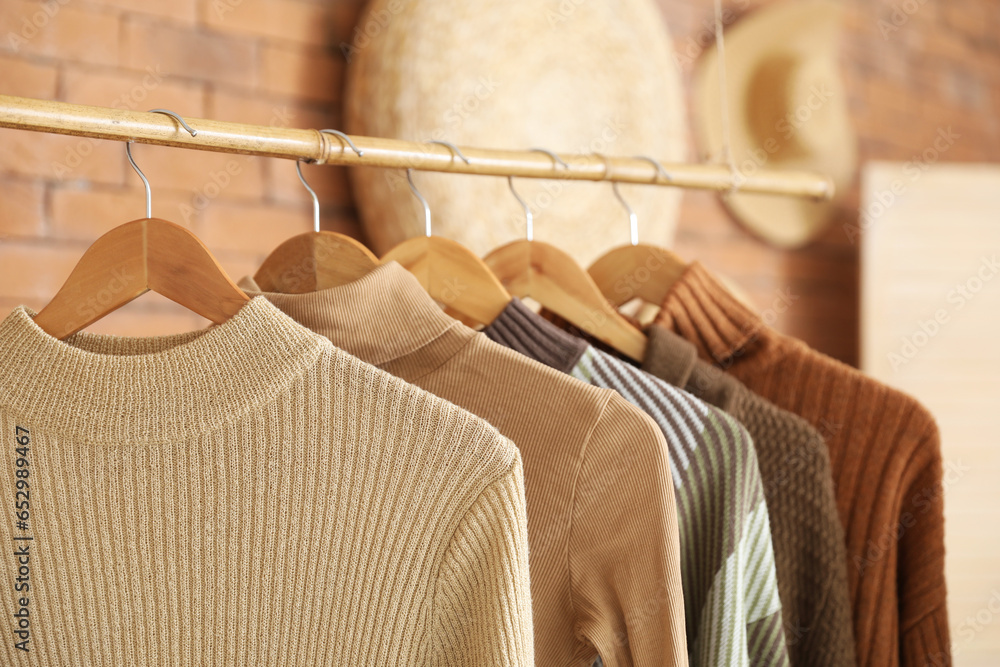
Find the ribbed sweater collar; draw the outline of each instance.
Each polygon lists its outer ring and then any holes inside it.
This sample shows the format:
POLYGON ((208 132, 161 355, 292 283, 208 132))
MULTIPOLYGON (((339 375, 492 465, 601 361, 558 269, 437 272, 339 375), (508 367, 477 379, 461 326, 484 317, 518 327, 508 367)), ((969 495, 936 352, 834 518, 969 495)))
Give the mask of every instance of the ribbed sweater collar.
POLYGON ((648 343, 646 354, 642 364, 642 370, 692 394, 706 402, 732 414, 736 407, 736 403, 741 393, 739 381, 727 374, 718 367, 700 359, 695 346, 680 336, 658 324, 653 324, 646 328, 648 343))
POLYGON ((645 356, 642 363, 642 369, 674 386, 683 388, 688 382, 694 369, 698 357, 696 347, 671 331, 660 325, 655 324, 645 328, 648 342, 645 356))
POLYGON ((678 333, 697 346, 702 354, 723 364, 738 355, 752 342, 770 335, 770 330, 759 317, 739 301, 699 263, 693 261, 669 292, 663 303, 656 322, 678 333))
POLYGON ((0 365, 4 370, 4 380, 0 388, 0 406, 10 409, 25 427, 47 428, 91 442, 126 443, 176 441, 205 432, 237 418, 274 396, 315 363, 327 342, 293 322, 264 299, 253 299, 224 324, 185 334, 148 338, 132 338, 79 333, 61 342, 42 331, 33 321, 34 313, 25 307, 16 308, 0 325, 0 365))
POLYGON ((563 331, 534 312, 515 297, 497 319, 482 332, 490 339, 564 373, 569 373, 576 365, 588 347, 587 343, 563 331))
POLYGON ((304 294, 263 293, 252 278, 244 278, 238 283, 248 295, 262 295, 298 323, 328 338, 337 346, 371 364, 382 367, 410 381, 438 367, 450 358, 476 335, 474 331, 444 313, 411 273, 396 262, 390 262, 376 268, 358 280, 344 285, 304 294), (388 369, 393 361, 403 366, 388 369))

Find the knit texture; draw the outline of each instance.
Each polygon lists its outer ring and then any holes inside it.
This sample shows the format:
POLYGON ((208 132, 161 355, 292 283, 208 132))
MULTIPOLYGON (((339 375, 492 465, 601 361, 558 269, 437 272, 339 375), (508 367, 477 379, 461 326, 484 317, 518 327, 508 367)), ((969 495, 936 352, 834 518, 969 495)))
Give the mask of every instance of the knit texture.
POLYGON ((643 370, 720 408, 743 424, 752 438, 757 455, 770 522, 785 631, 791 664, 804 667, 845 667, 856 663, 843 531, 838 516, 827 447, 820 434, 803 419, 781 409, 747 389, 740 381, 698 358, 694 345, 657 324, 647 328, 648 344, 643 370))
MULTIPOLYGON (((486 419, 517 444, 524 460, 537 665, 590 667, 599 652, 607 665, 656 667, 687 664, 678 526, 666 442, 652 420, 612 391, 594 388, 494 343, 444 314, 409 272, 393 261, 376 269, 354 283, 309 294, 295 295, 268 293, 264 296, 300 323, 330 338, 335 344, 486 419)), ((251 279, 239 283, 252 295, 259 292, 251 279)))
POLYGON ((681 566, 690 662, 700 666, 787 665, 789 660, 785 644, 768 517, 756 457, 748 434, 734 419, 690 395, 613 358, 561 331, 515 299, 485 332, 492 339, 549 363, 558 363, 560 358, 577 360, 559 369, 596 386, 611 388, 652 416, 670 444, 670 462, 678 510, 682 555, 681 566), (582 353, 568 357, 560 351, 576 346, 582 353))
POLYGON ((513 444, 482 420, 354 358, 294 323, 263 299, 253 299, 225 324, 192 334, 152 339, 129 339, 79 334, 62 343, 40 331, 25 308, 16 309, 0 326, 0 432, 3 438, 0 493, 13 504, 17 480, 30 482, 29 516, 19 527, 8 513, 0 524, 5 585, 0 604, 7 629, 19 609, 29 610, 28 652, 17 649, 9 629, 0 648, 0 665, 481 665, 533 665, 526 523, 521 460, 513 444), (10 554, 15 545, 28 545, 31 554, 19 565, 10 554), (15 593, 14 576, 23 576, 30 587, 15 593), (28 439, 24 450, 16 452, 15 435, 28 439))
POLYGON ((866 667, 944 665, 951 663, 944 569, 944 531, 941 451, 937 426, 929 413, 916 400, 767 327, 761 319, 736 300, 701 265, 693 264, 671 290, 659 315, 659 322, 695 344, 701 357, 719 365, 761 396, 806 419, 824 436, 829 452, 839 515, 845 531, 848 578, 859 664, 866 667))

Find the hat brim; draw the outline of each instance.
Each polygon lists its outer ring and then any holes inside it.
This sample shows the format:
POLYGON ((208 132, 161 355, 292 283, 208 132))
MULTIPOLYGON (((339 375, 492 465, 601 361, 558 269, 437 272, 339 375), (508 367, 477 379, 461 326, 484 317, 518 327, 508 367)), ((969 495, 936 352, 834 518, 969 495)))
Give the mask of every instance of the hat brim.
MULTIPOLYGON (((813 239, 829 224, 843 196, 851 186, 857 169, 857 147, 849 116, 845 90, 839 76, 830 81, 829 108, 825 110, 825 150, 791 154, 769 150, 776 144, 767 141, 751 127, 749 111, 763 93, 754 77, 764 64, 779 57, 804 61, 823 58, 830 60, 830 71, 835 71, 843 9, 840 5, 826 0, 810 0, 805 2, 784 2, 754 11, 728 30, 725 35, 727 98, 730 117, 730 151, 738 171, 747 176, 760 169, 813 171, 829 175, 838 192, 832 201, 820 202, 792 197, 735 192, 723 198, 723 202, 732 215, 750 231, 768 243, 782 247, 799 247, 813 239)), ((697 139, 704 153, 719 157, 723 151, 722 108, 718 52, 713 48, 702 55, 694 77, 694 101, 697 139)), ((794 122, 774 127, 773 140, 779 143, 802 129, 794 122)))

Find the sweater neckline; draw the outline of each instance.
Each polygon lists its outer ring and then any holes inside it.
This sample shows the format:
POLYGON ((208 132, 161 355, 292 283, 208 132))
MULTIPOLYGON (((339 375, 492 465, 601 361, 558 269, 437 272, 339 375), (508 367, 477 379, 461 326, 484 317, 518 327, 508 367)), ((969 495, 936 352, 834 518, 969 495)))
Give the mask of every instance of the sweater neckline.
POLYGON ((387 369, 391 364, 402 365, 391 372, 411 381, 446 362, 472 339, 476 333, 444 313, 411 273, 394 261, 379 266, 357 280, 338 286, 303 294, 289 294, 261 291, 259 285, 250 277, 243 278, 238 284, 249 295, 261 295, 296 322, 328 338, 337 346, 375 366, 387 369))
POLYGON ((497 319, 482 332, 490 339, 564 373, 570 373, 589 346, 587 342, 577 338, 559 328, 529 308, 517 298, 513 298, 497 319))
POLYGON ((48 429, 69 434, 89 442, 124 443, 176 441, 207 432, 246 413, 253 406, 265 403, 315 363, 327 342, 297 324, 264 299, 254 298, 225 323, 199 331, 160 337, 138 338, 78 333, 61 342, 41 330, 33 320, 35 313, 23 306, 16 308, 0 325, 0 367, 4 368, 4 381, 0 386, 0 407, 9 408, 25 428, 48 429))
POLYGON ((699 262, 692 262, 668 293, 657 317, 657 323, 680 334, 698 347, 701 354, 722 364, 726 364, 743 353, 748 346, 756 340, 767 338, 771 332, 762 319, 738 300, 706 269, 699 262))

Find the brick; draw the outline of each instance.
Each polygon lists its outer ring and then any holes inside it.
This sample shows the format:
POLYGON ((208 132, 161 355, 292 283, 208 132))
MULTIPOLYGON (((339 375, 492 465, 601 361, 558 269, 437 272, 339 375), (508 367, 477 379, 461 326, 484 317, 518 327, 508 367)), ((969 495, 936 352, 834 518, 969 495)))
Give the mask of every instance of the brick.
POLYGON ((218 120, 274 127, 291 128, 317 128, 330 127, 330 115, 283 98, 268 98, 258 94, 237 92, 215 86, 207 95, 207 117, 218 120))
POLYGON ((953 32, 937 32, 927 41, 923 56, 936 60, 940 58, 949 59, 959 63, 967 62, 974 57, 975 51, 970 41, 963 39, 960 35, 953 32))
POLYGON ((208 321, 182 306, 173 302, 154 292, 148 292, 121 309, 109 314, 88 327, 87 332, 110 335, 137 337, 147 337, 169 335, 203 329, 209 325, 208 321))
MULTIPOLYGON (((307 166, 303 166, 303 173, 309 184, 316 192, 323 206, 352 203, 352 197, 346 167, 324 166, 307 166)), ((270 200, 286 203, 310 203, 311 199, 299 180, 293 162, 285 160, 272 160, 267 163, 268 187, 268 196, 270 200)))
POLYGON ((17 240, 0 243, 0 290, 5 298, 12 299, 38 309, 47 304, 66 280, 87 247, 46 246, 17 240))
POLYGON ((117 65, 119 50, 119 21, 116 15, 94 12, 84 7, 78 7, 66 0, 44 3, 32 2, 24 0, 5 0, 0 5, 0 49, 19 54, 34 54, 74 61, 105 65, 117 65))
POLYGON ((338 46, 339 51, 343 42, 351 43, 355 32, 355 28, 362 16, 365 8, 365 3, 348 1, 331 3, 327 9, 329 13, 329 42, 338 46))
MULTIPOLYGON (((96 190, 67 187, 56 187, 51 194, 51 235, 61 240, 76 240, 91 243, 107 231, 126 222, 144 217, 145 213, 144 207, 145 195, 142 187, 100 189, 96 190)), ((195 220, 186 220, 176 214, 180 203, 189 203, 189 196, 183 192, 167 192, 156 188, 153 192, 153 215, 189 227, 193 226, 195 220)))
POLYGON ((160 0, 87 0, 91 4, 100 5, 104 7, 117 9, 130 13, 144 14, 194 24, 197 19, 197 0, 171 0, 167 2, 160 0))
POLYGON ((44 211, 44 198, 45 190, 42 183, 5 180, 0 180, 0 241, 14 237, 37 237, 43 235, 45 226, 44 211))
POLYGON ((56 95, 57 71, 55 67, 32 63, 20 57, 0 55, 0 71, 3 75, 0 79, 0 94, 46 99, 54 99, 56 95))
POLYGON ((124 54, 124 65, 143 72, 147 67, 159 67, 169 75, 228 83, 241 87, 252 88, 256 82, 257 76, 256 66, 257 56, 254 40, 215 33, 195 32, 178 27, 150 22, 142 19, 131 18, 125 23, 124 54))
POLYGON ((211 0, 202 4, 201 19, 204 24, 218 31, 279 39, 318 46, 325 44, 328 38, 331 15, 326 5, 316 5, 284 0, 211 0))
POLYGON ((955 29, 962 35, 970 37, 974 40, 982 40, 988 38, 988 32, 989 18, 986 4, 979 3, 975 4, 967 3, 944 3, 941 8, 947 27, 955 29))
POLYGON ((264 255, 220 250, 216 251, 215 247, 211 249, 214 255, 228 276, 236 283, 244 277, 254 275, 263 260, 264 255))
POLYGON ((265 45, 262 50, 261 59, 261 88, 267 91, 296 98, 332 102, 340 100, 345 65, 343 61, 322 50, 302 47, 281 47, 273 45, 265 45))
POLYGON ((199 226, 199 236, 212 251, 234 251, 263 258, 281 243, 291 237, 310 230, 312 226, 311 208, 299 206, 283 206, 267 205, 249 206, 224 202, 217 202, 205 210, 204 222, 199 226))
MULTIPOLYGON (((133 148, 133 156, 151 183, 155 207, 156 195, 159 188, 185 191, 195 209, 202 210, 219 198, 237 198, 262 199, 264 190, 262 164, 264 159, 250 156, 154 146, 138 146, 133 148)), ((128 183, 140 183, 130 168, 127 175, 128 183)))
POLYGON ((71 64, 66 66, 63 77, 62 100, 72 103, 141 111, 153 108, 166 108, 186 117, 205 117, 203 85, 169 77, 159 66, 151 66, 144 71, 119 70, 111 71, 80 67, 71 64))
POLYGON ((0 129, 0 179, 5 171, 27 176, 60 181, 86 180, 109 184, 119 184, 123 182, 125 161, 124 148, 121 143, 78 137, 48 134, 9 129, 0 129))

